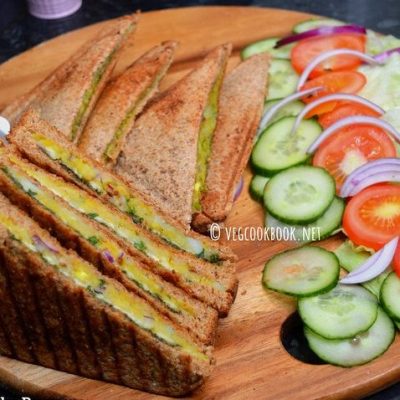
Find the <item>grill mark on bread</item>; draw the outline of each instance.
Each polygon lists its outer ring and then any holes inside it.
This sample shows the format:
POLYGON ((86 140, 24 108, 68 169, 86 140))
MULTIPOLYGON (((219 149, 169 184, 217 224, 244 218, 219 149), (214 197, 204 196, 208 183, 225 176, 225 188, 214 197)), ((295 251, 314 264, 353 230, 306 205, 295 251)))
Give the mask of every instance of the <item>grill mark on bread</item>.
POLYGON ((29 345, 31 345, 36 358, 39 363, 47 367, 54 368, 55 364, 54 357, 50 354, 43 331, 43 327, 40 322, 39 316, 36 312, 31 288, 28 281, 27 271, 23 263, 20 262, 16 256, 7 253, 6 258, 6 262, 10 284, 10 290, 12 294, 14 304, 18 310, 27 336, 29 345))
MULTIPOLYGON (((88 306, 85 300, 89 326, 94 340, 94 345, 98 361, 101 366, 103 373, 103 378, 107 381, 120 382, 116 366, 116 360, 111 348, 111 338, 105 327, 105 323, 103 315, 103 310, 92 304, 88 306)), ((85 293, 83 297, 88 296, 85 293)))
POLYGON ((36 289, 36 281, 41 278, 30 271, 30 267, 26 272, 28 279, 28 283, 30 287, 31 291, 34 308, 34 312, 37 314, 39 323, 42 328, 43 336, 44 341, 47 348, 47 352, 52 355, 54 362, 54 369, 60 369, 60 365, 58 359, 58 352, 53 345, 51 338, 48 331, 47 327, 46 318, 47 320, 48 305, 46 308, 42 308, 39 301, 38 296, 36 289))
POLYGON ((0 247, 1 262, 0 265, 2 275, 4 279, 4 295, 1 304, 8 312, 3 312, 2 314, 5 320, 4 327, 11 341, 14 351, 18 358, 24 361, 32 363, 37 363, 38 361, 27 336, 27 331, 23 320, 15 299, 10 288, 10 281, 6 257, 7 247, 7 243, 2 243, 0 247))
POLYGON ((107 314, 107 320, 110 328, 120 372, 121 383, 130 386, 138 384, 139 368, 136 358, 130 357, 124 357, 125 354, 136 354, 135 341, 127 329, 116 326, 115 321, 112 321, 107 314))
POLYGON ((65 322, 62 318, 58 305, 56 292, 48 276, 42 275, 33 280, 34 289, 39 307, 43 312, 45 325, 51 345, 56 357, 58 368, 69 373, 77 373, 77 364, 72 351, 72 347, 66 330, 65 322))

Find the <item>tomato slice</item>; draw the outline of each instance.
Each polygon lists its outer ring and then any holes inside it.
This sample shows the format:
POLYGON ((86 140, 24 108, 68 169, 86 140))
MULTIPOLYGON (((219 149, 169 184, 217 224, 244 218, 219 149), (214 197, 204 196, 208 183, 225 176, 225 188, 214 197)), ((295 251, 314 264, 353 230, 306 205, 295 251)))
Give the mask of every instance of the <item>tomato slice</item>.
POLYGON ((365 116, 378 117, 380 114, 370 108, 361 104, 353 103, 345 103, 338 106, 332 111, 324 114, 320 116, 318 121, 323 128, 325 129, 334 123, 342 119, 352 116, 356 116, 360 115, 365 116))
POLYGON ((396 250, 393 262, 393 266, 394 270, 399 277, 400 277, 400 243, 399 243, 396 250))
MULTIPOLYGON (((366 79, 364 75, 355 71, 343 71, 339 72, 332 72, 316 78, 309 81, 304 84, 301 90, 309 89, 313 87, 322 87, 324 88, 313 94, 302 99, 305 103, 309 103, 321 97, 331 94, 340 92, 341 93, 348 93, 352 94, 356 93, 362 89, 366 83, 366 79)), ((336 106, 338 102, 327 102, 313 109, 313 115, 319 115, 333 110, 336 106)))
MULTIPOLYGON (((291 54, 291 59, 293 67, 299 74, 304 70, 315 57, 324 52, 337 49, 349 49, 361 52, 365 52, 365 35, 355 34, 336 34, 334 35, 311 38, 298 42, 293 48, 291 54)), ((361 60, 355 56, 349 55, 342 55, 330 58, 316 67, 311 73, 311 77, 316 77, 326 72, 355 69, 361 64, 361 60)))
POLYGON ((396 149, 394 143, 385 131, 377 127, 365 125, 354 125, 342 129, 338 131, 324 141, 320 146, 316 152, 313 159, 313 165, 321 167, 327 170, 334 178, 336 182, 336 188, 339 191, 347 176, 358 167, 372 160, 387 157, 396 157, 396 149))
POLYGON ((343 220, 343 227, 346 233, 351 240, 358 245, 362 245, 377 250, 379 249, 397 235, 400 235, 400 186, 394 184, 386 183, 372 186, 365 189, 353 197, 348 203, 345 210, 343 220))

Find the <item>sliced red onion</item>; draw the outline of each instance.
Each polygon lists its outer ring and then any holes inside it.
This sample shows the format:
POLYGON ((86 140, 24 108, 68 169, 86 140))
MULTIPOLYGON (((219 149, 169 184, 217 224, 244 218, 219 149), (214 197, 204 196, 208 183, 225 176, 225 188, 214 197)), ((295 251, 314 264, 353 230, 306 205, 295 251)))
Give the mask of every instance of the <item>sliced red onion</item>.
POLYGON ((389 182, 400 182, 400 171, 386 171, 388 172, 379 173, 372 175, 371 176, 366 178, 357 184, 352 190, 349 194, 349 196, 353 196, 360 192, 362 190, 370 186, 378 183, 389 182))
POLYGON ((372 175, 379 173, 384 173, 394 171, 400 171, 400 159, 396 158, 382 158, 367 163, 359 167, 352 172, 346 179, 341 189, 340 194, 341 197, 347 197, 351 194, 352 189, 362 181, 372 175))
POLYGON ((359 267, 355 270, 350 273, 340 280, 340 283, 345 284, 356 284, 365 282, 370 280, 376 277, 386 270, 390 264, 393 259, 398 243, 400 237, 397 236, 386 244, 383 248, 370 257, 359 267))
POLYGON ((396 53, 400 53, 400 47, 392 49, 383 52, 374 56, 373 58, 376 60, 381 63, 384 63, 391 55, 396 53))
POLYGON ((301 89, 307 80, 312 71, 321 63, 335 56, 348 55, 354 56, 362 60, 367 63, 372 64, 383 64, 379 61, 370 56, 358 51, 342 48, 344 49, 337 49, 323 52, 314 58, 303 71, 299 79, 297 86, 297 90, 301 89))
POLYGON ((41 251, 45 250, 50 251, 57 254, 59 253, 58 249, 51 245, 47 243, 39 236, 35 234, 35 235, 32 236, 32 240, 38 250, 41 251))
POLYGON ((111 263, 114 263, 115 262, 114 258, 108 250, 104 250, 102 253, 103 255, 106 259, 108 261, 111 263))
POLYGON ((357 124, 364 125, 370 125, 378 127, 384 130, 392 135, 396 140, 400 142, 400 134, 392 125, 385 121, 374 117, 364 116, 352 116, 340 120, 330 126, 321 133, 318 137, 310 146, 307 150, 307 153, 311 154, 315 151, 322 142, 338 130, 348 126, 357 124))
POLYGON ((343 25, 339 26, 323 26, 300 33, 299 34, 291 35, 281 39, 276 43, 275 48, 278 48, 285 45, 305 39, 314 37, 325 36, 335 34, 366 34, 366 30, 364 27, 356 25, 343 25))
POLYGON ((292 133, 296 131, 300 123, 308 113, 316 107, 322 104, 332 101, 350 101, 361 104, 375 111, 381 115, 382 115, 386 112, 383 109, 374 103, 360 96, 352 94, 340 93, 336 93, 334 94, 328 95, 315 100, 307 105, 300 113, 297 117, 292 129, 292 133))
POLYGON ((263 116, 260 122, 259 129, 257 134, 259 135, 263 131, 270 121, 279 110, 288 104, 294 101, 298 100, 302 98, 310 95, 322 89, 322 87, 315 87, 303 91, 297 92, 291 95, 284 98, 279 102, 272 106, 263 116))
POLYGON ((241 177, 236 187, 234 194, 233 201, 236 201, 239 197, 243 189, 244 185, 244 181, 243 177, 241 177))

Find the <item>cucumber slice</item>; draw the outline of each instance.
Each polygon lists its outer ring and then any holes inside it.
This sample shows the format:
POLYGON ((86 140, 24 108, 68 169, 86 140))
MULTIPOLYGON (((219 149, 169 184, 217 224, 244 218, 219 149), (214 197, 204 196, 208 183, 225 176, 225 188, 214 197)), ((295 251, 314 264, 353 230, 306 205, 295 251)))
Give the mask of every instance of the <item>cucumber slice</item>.
POLYGON ((395 321, 400 322, 400 280, 395 272, 391 272, 386 278, 381 287, 380 298, 381 303, 386 312, 392 317, 395 321))
MULTIPOLYGON (((364 250, 355 248, 349 240, 348 240, 343 243, 334 251, 339 260, 340 264, 347 272, 351 272, 357 268, 371 256, 371 254, 364 250)), ((373 279, 363 283, 362 286, 364 287, 372 293, 378 298, 380 293, 381 287, 385 279, 390 272, 391 271, 385 271, 373 279)))
POLYGON ((344 367, 350 367, 364 364, 369 362, 381 355, 390 347, 395 337, 395 329, 393 323, 381 308, 378 308, 377 318, 375 322, 368 331, 351 339, 341 340, 332 340, 326 339, 316 334, 306 327, 304 331, 306 338, 311 349, 323 360, 331 364, 344 367))
POLYGON ((353 286, 339 285, 329 292, 318 296, 303 298, 299 300, 298 305, 300 316, 307 327, 319 335, 327 339, 343 339, 352 338, 357 335, 368 330, 376 320, 378 309, 378 303, 376 297, 367 290, 359 286, 353 286))
POLYGON ((335 183, 333 179, 324 169, 310 166, 293 167, 281 172, 270 179, 265 188, 263 197, 264 205, 269 213, 281 221, 291 224, 298 224, 302 225, 315 221, 325 213, 335 197, 335 183))
POLYGON ((318 28, 322 26, 338 26, 345 25, 345 23, 341 21, 335 19, 321 18, 314 18, 307 20, 300 23, 294 26, 293 31, 295 33, 301 33, 309 30, 318 28))
POLYGON ((305 246, 300 248, 289 250, 276 255, 269 260, 265 265, 262 281, 264 286, 275 291, 299 297, 311 296, 329 291, 336 286, 339 278, 340 266, 337 258, 333 253, 318 247, 305 246))
POLYGON ((305 163, 310 157, 306 152, 307 149, 320 134, 322 130, 319 124, 314 119, 304 120, 300 123, 299 127, 293 135, 291 131, 296 117, 287 117, 282 118, 266 128, 260 136, 253 149, 251 157, 251 162, 254 170, 259 174, 266 176, 270 176, 275 174, 280 171, 299 164, 305 163))
POLYGON ((269 178, 262 176, 258 175, 254 175, 252 179, 250 185, 250 193, 253 199, 257 201, 261 201, 262 199, 265 186, 269 179, 269 178))
POLYGON ((279 37, 273 37, 265 39, 252 43, 244 48, 241 52, 241 59, 244 60, 256 54, 264 52, 268 52, 272 57, 284 59, 290 59, 291 50, 294 45, 290 44, 276 49, 275 46, 280 39, 279 37))
POLYGON ((269 73, 269 78, 267 100, 283 98, 295 92, 296 90, 298 79, 299 78, 297 74, 293 68, 289 60, 281 59, 273 59, 270 64, 269 73))
POLYGON ((265 226, 269 228, 280 229, 292 229, 293 235, 296 241, 306 243, 317 240, 321 240, 335 233, 341 225, 345 204, 342 198, 335 197, 328 209, 315 222, 305 225, 291 225, 283 223, 268 213, 266 215, 265 222, 265 226))
MULTIPOLYGON (((294 101, 290 103, 281 108, 274 116, 269 123, 268 126, 280 119, 284 117, 294 117, 296 116, 302 111, 305 106, 304 102, 298 101, 294 101)), ((267 100, 264 105, 264 109, 263 114, 264 114, 273 106, 282 100, 283 99, 275 99, 273 100, 267 100)))

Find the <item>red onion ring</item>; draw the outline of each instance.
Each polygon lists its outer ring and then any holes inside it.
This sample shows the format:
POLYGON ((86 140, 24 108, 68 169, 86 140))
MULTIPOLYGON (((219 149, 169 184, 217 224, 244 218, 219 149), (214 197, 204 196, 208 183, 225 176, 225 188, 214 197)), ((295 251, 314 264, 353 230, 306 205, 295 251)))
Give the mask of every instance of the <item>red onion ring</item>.
POLYGON ((393 54, 398 53, 400 53, 400 47, 396 48, 394 48, 383 52, 374 56, 373 58, 378 61, 378 62, 383 63, 393 54))
POLYGON ((303 91, 297 92, 291 95, 284 98, 269 109, 263 116, 260 122, 259 129, 257 135, 259 135, 265 128, 276 113, 282 108, 286 105, 294 101, 302 98, 312 94, 322 89, 322 87, 315 87, 303 91))
POLYGON ((244 181, 243 177, 241 177, 236 187, 234 194, 233 201, 236 201, 239 197, 243 189, 244 185, 244 181))
POLYGON ((393 136, 396 140, 400 142, 400 134, 392 125, 385 121, 377 118, 366 116, 351 116, 338 121, 330 126, 322 132, 318 138, 311 144, 307 150, 307 153, 310 154, 314 152, 323 141, 334 133, 338 130, 347 126, 356 124, 369 125, 375 126, 385 130, 393 136))
POLYGON ((367 63, 376 65, 383 64, 379 61, 370 56, 358 51, 342 48, 344 49, 338 49, 327 51, 321 53, 312 60, 304 70, 301 75, 298 82, 297 86, 297 90, 301 89, 307 80, 312 71, 321 63, 326 60, 333 57, 341 55, 351 55, 357 57, 367 63))
POLYGON ((382 158, 367 163, 355 169, 345 180, 343 184, 340 192, 340 196, 344 198, 349 196, 353 189, 355 187, 362 181, 372 175, 379 173, 389 173, 392 171, 400 171, 400 159, 396 158, 382 158))
POLYGON ((275 48, 278 48, 285 45, 305 39, 314 37, 325 36, 335 34, 366 34, 366 30, 364 27, 356 25, 344 25, 340 26, 323 26, 300 33, 299 34, 291 35, 281 39, 276 43, 275 48))
POLYGON ((373 110, 382 115, 386 112, 383 109, 374 103, 360 96, 355 95, 351 94, 339 93, 334 94, 325 96, 314 101, 306 105, 306 106, 300 113, 297 117, 292 129, 292 133, 296 131, 300 123, 309 112, 316 107, 327 102, 334 101, 350 101, 361 104, 373 110))
POLYGON ((370 257, 359 267, 355 270, 350 273, 340 280, 340 283, 345 284, 356 284, 365 282, 370 280, 376 277, 386 270, 390 264, 393 259, 398 243, 400 237, 397 236, 386 244, 383 248, 370 257))

